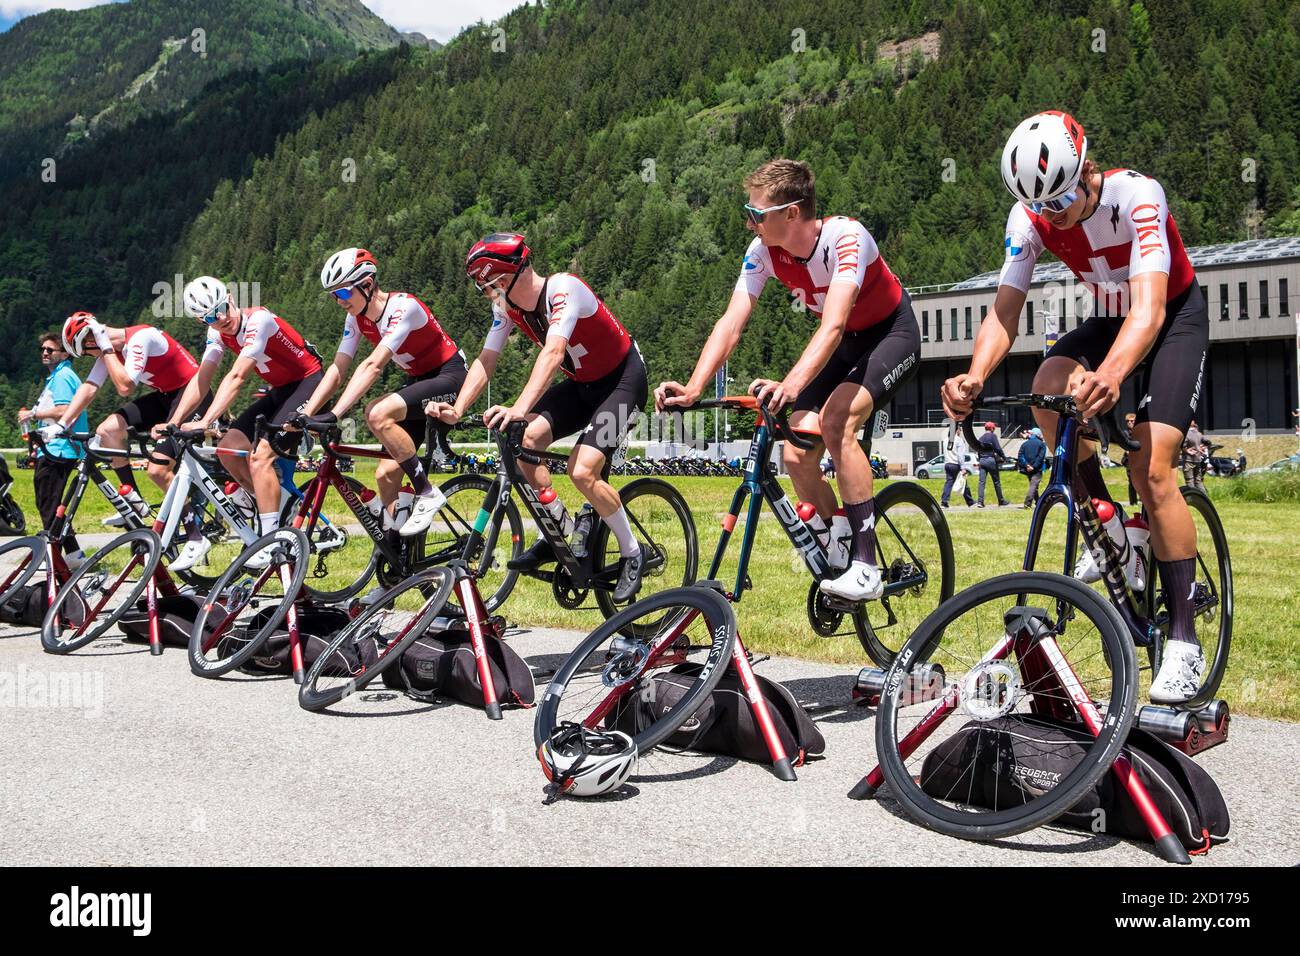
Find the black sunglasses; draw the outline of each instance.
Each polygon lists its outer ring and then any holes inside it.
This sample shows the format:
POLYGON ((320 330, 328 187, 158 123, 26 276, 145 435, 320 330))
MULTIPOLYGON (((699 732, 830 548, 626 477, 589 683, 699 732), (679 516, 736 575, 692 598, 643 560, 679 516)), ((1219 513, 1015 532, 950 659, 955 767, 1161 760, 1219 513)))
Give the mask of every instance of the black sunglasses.
POLYGON ((40 351, 43 353, 50 353, 61 352, 64 350, 60 348, 54 348, 43 346, 41 346, 40 351))

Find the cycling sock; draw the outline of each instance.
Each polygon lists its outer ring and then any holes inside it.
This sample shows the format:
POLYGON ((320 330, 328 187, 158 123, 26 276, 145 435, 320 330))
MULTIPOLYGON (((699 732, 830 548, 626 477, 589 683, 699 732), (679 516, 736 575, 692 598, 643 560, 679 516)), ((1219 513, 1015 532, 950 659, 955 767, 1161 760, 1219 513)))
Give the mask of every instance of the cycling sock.
POLYGON ((119 481, 120 485, 127 485, 132 489, 138 491, 136 480, 133 470, 129 466, 115 467, 113 470, 119 481))
POLYGON ((1165 593, 1170 622, 1168 639, 1198 644, 1194 627, 1194 593, 1196 570, 1196 558, 1189 558, 1173 561, 1156 560, 1165 593))
POLYGON ((187 507, 182 516, 181 523, 186 529, 186 537, 188 541, 198 540, 202 537, 200 524, 197 513, 190 507, 187 507))
POLYGON ((640 546, 636 539, 630 524, 625 508, 621 505, 618 510, 603 519, 610 528, 618 541, 621 557, 633 557, 640 551, 640 546))
POLYGON ((262 534, 265 535, 278 529, 280 524, 280 517, 278 512, 270 512, 268 513, 259 513, 259 524, 262 534))
POLYGON ((858 503, 845 502, 845 508, 852 532, 852 556, 853 560, 876 565, 876 543, 874 498, 858 503))
POLYGON ((1094 454, 1078 463, 1076 470, 1091 498, 1108 501, 1112 501, 1110 493, 1103 478, 1098 457, 1094 454))
POLYGON ((422 496, 430 494, 432 489, 422 462, 417 453, 398 463, 410 480, 413 492, 417 495, 422 496))

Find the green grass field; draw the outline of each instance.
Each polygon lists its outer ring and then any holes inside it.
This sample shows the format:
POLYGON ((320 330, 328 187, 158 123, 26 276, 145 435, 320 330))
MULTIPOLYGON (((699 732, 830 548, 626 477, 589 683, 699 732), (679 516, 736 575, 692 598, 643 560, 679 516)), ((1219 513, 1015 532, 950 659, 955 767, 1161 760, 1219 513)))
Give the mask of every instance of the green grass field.
MULTIPOLYGON (((1210 479, 1210 491, 1229 536, 1235 583, 1235 607, 1231 663, 1221 692, 1236 712, 1300 721, 1300 595, 1295 583, 1300 561, 1295 552, 1300 506, 1294 493, 1269 494, 1261 501, 1242 493, 1239 481, 1210 479)), ((804 612, 810 579, 775 520, 765 513, 749 569, 753 588, 744 592, 737 616, 747 645, 754 651, 844 664, 847 670, 867 662, 854 634, 825 638, 813 634, 804 612)), ((1029 513, 1018 508, 1026 489, 1024 477, 1004 474, 1004 490, 1016 508, 967 509, 956 496, 947 516, 954 539, 957 589, 1020 567, 1029 513)), ((512 623, 589 630, 601 620, 598 609, 569 611, 557 606, 547 584, 523 577, 503 610, 512 623)), ((706 571, 718 537, 720 515, 725 511, 736 481, 718 478, 672 478, 693 510, 700 542, 701 575, 706 571)), ((99 520, 111 511, 93 487, 87 494, 77 523, 82 531, 101 531, 99 520)), ((32 496, 31 471, 14 470, 14 493, 32 526, 40 527, 32 496)), ((1063 538, 1058 523, 1045 535, 1038 567, 1058 571, 1063 538)), ((1116 500, 1125 500, 1124 471, 1116 469, 1107 473, 1116 500)), ((579 505, 578 495, 566 479, 558 479, 557 488, 572 511, 579 505)), ((373 465, 359 460, 357 477, 370 484, 373 465)), ((735 575, 734 564, 725 563, 720 576, 730 589, 735 575)), ((933 480, 921 483, 937 497, 942 483, 933 480)), ((735 539, 728 557, 734 561, 739 542, 735 539)), ((145 495, 156 503, 161 494, 145 495)))

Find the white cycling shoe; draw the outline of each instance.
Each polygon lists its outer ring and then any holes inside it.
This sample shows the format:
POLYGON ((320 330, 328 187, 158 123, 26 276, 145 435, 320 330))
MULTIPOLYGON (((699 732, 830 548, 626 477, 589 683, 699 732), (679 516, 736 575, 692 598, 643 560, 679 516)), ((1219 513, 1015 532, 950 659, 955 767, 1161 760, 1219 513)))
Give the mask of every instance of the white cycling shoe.
POLYGON ((883 580, 880 570, 875 566, 855 559, 839 577, 822 579, 819 586, 820 590, 828 594, 853 602, 878 599, 883 593, 883 580))
POLYGON ((400 536, 407 537, 417 535, 427 530, 438 512, 446 502, 446 498, 438 488, 434 487, 429 494, 416 496, 413 500, 410 515, 400 529, 400 536))
POLYGON ((188 571, 205 558, 212 546, 211 542, 206 538, 200 538, 196 540, 187 540, 179 555, 169 566, 171 571, 188 571))
POLYGON ((1190 642, 1169 640, 1165 643, 1164 657, 1159 671, 1153 680, 1150 690, 1150 701, 1156 704, 1179 704, 1191 699, 1199 692, 1205 665, 1204 651, 1201 647, 1190 642))
POLYGON ((270 564, 276 549, 276 545, 271 545, 263 548, 254 554, 244 563, 243 567, 248 570, 259 571, 266 569, 270 564))

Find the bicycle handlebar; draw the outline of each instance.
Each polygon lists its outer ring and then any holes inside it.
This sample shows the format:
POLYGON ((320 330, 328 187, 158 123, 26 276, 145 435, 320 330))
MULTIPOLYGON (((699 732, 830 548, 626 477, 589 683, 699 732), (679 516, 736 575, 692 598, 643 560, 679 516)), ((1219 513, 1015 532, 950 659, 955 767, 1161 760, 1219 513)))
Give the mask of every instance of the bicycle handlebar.
MULTIPOLYGON (((1072 396, 1066 395, 1046 395, 1031 393, 1014 395, 982 397, 976 400, 978 404, 990 406, 1008 405, 1037 407, 1052 411, 1062 416, 1084 421, 1072 396)), ((1132 436, 1130 431, 1116 420, 1112 409, 1091 420, 1098 423, 1094 426, 1107 445, 1113 443, 1128 451, 1138 451, 1141 446, 1132 436)), ((969 414, 960 424, 968 445, 974 450, 979 443, 969 414)))
POLYGON ((810 450, 816 447, 816 442, 800 434, 790 426, 788 420, 789 406, 784 407, 776 412, 772 412, 765 401, 760 403, 755 396, 726 396, 721 398, 701 400, 690 406, 668 406, 674 410, 682 412, 720 408, 728 408, 759 412, 765 423, 784 439, 802 450, 810 450))

